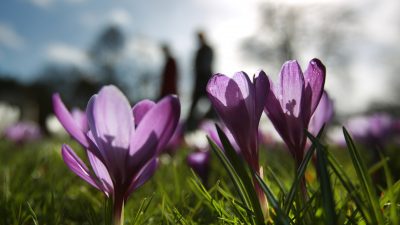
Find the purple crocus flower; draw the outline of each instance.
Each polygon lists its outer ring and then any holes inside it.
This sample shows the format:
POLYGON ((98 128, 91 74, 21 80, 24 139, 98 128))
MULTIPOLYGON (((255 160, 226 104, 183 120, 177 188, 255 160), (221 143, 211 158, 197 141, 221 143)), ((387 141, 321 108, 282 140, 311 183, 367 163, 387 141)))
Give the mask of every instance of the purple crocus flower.
POLYGON ((320 101, 309 123, 308 130, 313 136, 317 136, 317 135, 323 126, 327 124, 333 119, 334 113, 333 102, 330 98, 326 91, 324 91, 320 101))
MULTIPOLYGON (((258 127, 265 103, 269 87, 269 82, 265 73, 261 70, 253 77, 252 82, 246 73, 242 72, 238 72, 231 78, 221 74, 216 74, 212 76, 207 85, 207 89, 208 95, 214 108, 225 125, 235 139, 242 155, 252 170, 261 173, 259 163, 259 152, 258 127)), ((254 176, 253 178, 254 186, 258 196, 261 205, 264 210, 267 210, 267 203, 263 192, 254 176)))
MULTIPOLYGON (((215 122, 210 120, 206 120, 202 122, 201 121, 200 127, 209 137, 219 148, 223 149, 223 146, 219 137, 218 134, 215 124, 217 123, 215 122)), ((224 132, 235 151, 239 154, 240 154, 240 149, 236 142, 236 141, 231 132, 223 125, 220 126, 224 132)))
POLYGON ((79 127, 80 125, 81 130, 86 133, 88 130, 89 132, 89 127, 87 119, 86 112, 83 111, 78 108, 73 108, 71 112, 71 114, 73 118, 76 122, 79 127))
POLYGON ((320 101, 323 92, 325 80, 325 67, 317 58, 310 61, 307 70, 303 73, 297 61, 294 60, 286 62, 282 67, 280 74, 280 81, 276 84, 270 83, 270 87, 265 105, 265 112, 288 147, 298 166, 299 166, 303 158, 306 141, 305 129, 309 127, 310 120, 320 101))
POLYGON ((203 184, 206 185, 207 183, 209 173, 210 165, 210 152, 208 151, 197 151, 190 153, 187 157, 187 162, 188 164, 199 177, 200 177, 203 184))
POLYGON ((214 108, 227 128, 235 139, 238 146, 245 159, 252 169, 256 171, 259 171, 258 152, 258 127, 260 119, 269 87, 269 83, 266 74, 261 70, 257 75, 253 77, 253 83, 245 72, 238 72, 231 78, 221 74, 214 74, 207 84, 207 89, 208 95, 214 108))
POLYGON ((53 95, 53 105, 55 114, 68 133, 85 148, 93 173, 67 144, 62 146, 62 157, 69 168, 76 174, 94 187, 105 193, 106 197, 112 197, 114 206, 114 224, 119 224, 123 222, 123 207, 130 194, 148 180, 153 174, 157 166, 157 157, 159 152, 169 140, 175 130, 180 114, 180 102, 175 96, 167 96, 157 103, 147 100, 141 101, 131 108, 128 101, 121 91, 113 85, 104 87, 88 101, 86 112, 89 128, 87 133, 72 116, 61 100, 59 94, 53 95))
POLYGON ((4 134, 5 138, 17 144, 22 144, 28 142, 37 140, 41 138, 42 134, 40 128, 36 123, 32 122, 25 121, 23 122, 18 122, 12 125, 7 128, 6 129, 4 134))
MULTIPOLYGON (((324 91, 321 98, 319 103, 309 123, 308 130, 308 132, 312 134, 315 138, 316 137, 324 125, 326 126, 333 118, 334 114, 333 102, 329 97, 326 91, 324 91)), ((308 138, 306 144, 305 149, 307 150, 309 149, 312 143, 308 138)), ((316 154, 314 154, 312 160, 315 166, 317 162, 316 154)), ((325 128, 324 132, 326 129, 326 127, 325 128)))
POLYGON ((394 127, 394 122, 393 118, 389 115, 384 113, 378 113, 367 116, 359 116, 351 118, 346 124, 346 126, 352 135, 354 139, 363 143, 370 146, 374 146, 384 147, 385 143, 393 133, 394 127))
POLYGON ((163 153, 167 153, 171 155, 175 154, 175 153, 179 147, 182 143, 184 138, 184 124, 181 120, 181 122, 179 122, 173 134, 168 143, 167 143, 162 151, 163 153))

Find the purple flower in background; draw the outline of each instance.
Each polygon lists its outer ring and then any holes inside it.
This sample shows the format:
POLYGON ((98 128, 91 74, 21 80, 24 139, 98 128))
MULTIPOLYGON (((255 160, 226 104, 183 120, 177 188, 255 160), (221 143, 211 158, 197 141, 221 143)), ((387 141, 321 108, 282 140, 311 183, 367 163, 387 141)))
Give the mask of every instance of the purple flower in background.
POLYGON ((12 125, 7 128, 6 129, 4 134, 5 138, 13 142, 18 144, 22 144, 28 142, 37 140, 41 138, 42 134, 40 128, 36 123, 32 122, 24 121, 26 122, 18 122, 12 125))
MULTIPOLYGON (((262 170, 259 165, 259 152, 258 127, 265 103, 269 87, 269 82, 265 73, 261 71, 254 76, 252 82, 246 73, 242 72, 238 72, 231 78, 221 74, 216 74, 212 76, 207 85, 207 92, 213 106, 221 119, 236 141, 242 155, 252 170, 262 175, 262 170)), ((264 212, 268 212, 266 198, 255 177, 253 176, 254 187, 259 199, 261 206, 264 210, 264 212)))
POLYGON ((307 70, 303 73, 298 63, 294 60, 286 62, 282 67, 280 74, 280 81, 276 84, 270 83, 270 88, 265 105, 265 112, 288 147, 298 166, 299 166, 303 158, 306 141, 306 136, 304 130, 308 128, 310 120, 320 101, 323 92, 325 80, 325 67, 317 58, 310 61, 307 70))
POLYGON ((316 136, 324 125, 329 123, 333 118, 334 114, 334 110, 333 103, 326 91, 324 91, 320 101, 309 123, 308 130, 313 136, 316 136))
POLYGON ((346 123, 346 127, 352 135, 354 139, 368 145, 375 146, 383 147, 385 143, 392 134, 394 126, 394 121, 391 116, 383 113, 379 113, 368 116, 360 116, 352 118, 346 123))
POLYGON ((372 157, 371 158, 373 163, 377 163, 381 161, 381 152, 385 150, 386 145, 396 133, 395 128, 396 124, 394 119, 389 115, 385 113, 374 113, 376 114, 358 116, 350 119, 345 126, 356 142, 362 143, 372 157))
MULTIPOLYGON (((200 129, 202 129, 209 137, 219 148, 223 149, 223 146, 218 135, 218 133, 215 124, 217 123, 216 122, 209 120, 204 120, 200 125, 200 129)), ((239 154, 240 154, 240 149, 236 142, 236 141, 232 134, 226 127, 222 125, 221 128, 224 132, 235 151, 239 154)))
POLYGON ((62 145, 62 155, 65 162, 72 171, 87 182, 113 199, 114 209, 114 224, 122 223, 124 204, 132 192, 148 180, 153 174, 157 166, 157 157, 159 152, 169 140, 177 125, 180 114, 180 102, 175 96, 167 96, 157 103, 147 100, 141 101, 131 108, 128 101, 121 91, 114 86, 110 85, 103 88, 89 100, 86 111, 86 115, 89 127, 87 133, 66 108, 58 94, 53 95, 53 105, 55 114, 68 133, 85 148, 92 168, 93 174, 89 169, 68 145, 62 145))
POLYGON ((167 153, 171 155, 173 155, 182 143, 184 138, 184 124, 183 122, 179 122, 173 134, 168 143, 167 143, 162 151, 162 152, 167 153))
POLYGON ((203 184, 206 185, 207 183, 210 167, 210 152, 208 151, 196 151, 198 152, 193 152, 188 155, 187 158, 187 162, 188 164, 193 170, 201 179, 203 184))

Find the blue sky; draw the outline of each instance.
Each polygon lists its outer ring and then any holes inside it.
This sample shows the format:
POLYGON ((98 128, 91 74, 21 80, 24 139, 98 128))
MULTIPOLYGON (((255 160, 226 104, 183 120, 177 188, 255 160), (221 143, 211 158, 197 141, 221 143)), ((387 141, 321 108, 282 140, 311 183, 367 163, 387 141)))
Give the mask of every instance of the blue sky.
POLYGON ((12 40, 7 40, 6 36, 0 44, 0 56, 1 62, 0 67, 3 71, 15 73, 21 76, 27 76, 37 71, 46 59, 46 49, 50 43, 61 42, 70 44, 71 46, 82 47, 90 41, 90 33, 86 32, 82 32, 83 28, 79 20, 73 18, 79 18, 81 14, 88 6, 86 2, 73 4, 66 1, 57 2, 40 5, 34 1, 12 0, 1 1, 0 26, 6 33, 10 33, 9 39, 18 39, 17 43, 13 44, 12 40))
MULTIPOLYGON (((142 2, 125 0, 116 1, 102 0, 3 0, 0 4, 0 70, 14 73, 26 79, 33 73, 37 72, 47 60, 58 60, 51 56, 57 55, 61 58, 64 50, 66 60, 68 53, 78 59, 79 51, 84 51, 92 44, 96 36, 107 24, 116 24, 120 26, 128 37, 139 36, 144 36, 155 42, 170 41, 179 55, 186 55, 195 48, 194 32, 199 28, 203 28, 211 25, 216 26, 230 20, 234 17, 249 12, 241 8, 241 4, 233 4, 228 7, 224 5, 231 1, 222 1, 216 4, 207 4, 199 0, 171 0, 167 1, 157 0, 151 0, 142 2)), ((250 3, 248 7, 254 7, 254 3, 250 3)))
MULTIPOLYGON (((16 75, 19 80, 26 81, 33 80, 47 62, 65 63, 84 67, 88 59, 85 52, 105 26, 109 24, 116 24, 120 26, 127 38, 126 54, 131 62, 135 59, 140 66, 143 45, 149 50, 146 57, 150 58, 148 67, 158 68, 161 62, 157 43, 168 41, 171 45, 174 53, 179 63, 181 75, 181 88, 184 94, 189 92, 193 53, 196 47, 195 31, 200 28, 206 29, 211 44, 215 47, 216 52, 215 71, 229 75, 242 70, 252 74, 262 68, 275 79, 281 65, 250 61, 242 56, 240 46, 244 39, 256 33, 260 27, 259 19, 260 3, 268 0, 221 0, 217 1, 199 0, 149 0, 145 1, 123 0, 0 0, 0 71, 16 75)), ((348 55, 352 65, 346 72, 340 71, 340 65, 322 59, 328 68, 328 74, 326 87, 333 97, 340 111, 345 112, 353 112, 362 110, 372 101, 396 101, 396 99, 389 100, 393 90, 390 83, 393 78, 400 52, 399 15, 399 3, 395 0, 357 0, 350 3, 344 0, 280 0, 281 5, 309 8, 319 4, 326 8, 350 4, 357 10, 357 21, 346 28, 355 33, 354 37, 344 40, 343 54, 348 55), (352 87, 343 92, 343 86, 350 83, 352 87)), ((296 57, 304 69, 311 58, 319 56, 318 48, 306 44, 300 47, 302 53, 296 57)), ((309 23, 324 20, 324 12, 316 11, 304 17, 304 28, 308 28, 309 23)), ((329 25, 333 27, 338 26, 334 21, 329 25)))
MULTIPOLYGON (((10 73, 23 82, 32 81, 48 62, 72 65, 83 67, 88 65, 88 59, 85 53, 92 44, 97 36, 107 25, 116 24, 121 28, 126 37, 125 55, 127 59, 123 63, 127 69, 123 72, 126 83, 133 82, 138 69, 133 66, 143 66, 157 74, 162 62, 158 46, 162 42, 168 42, 171 46, 173 53, 177 59, 180 70, 180 90, 182 101, 188 102, 191 90, 193 57, 197 46, 195 33, 199 29, 205 30, 211 43, 216 49, 215 71, 231 74, 236 71, 245 70, 246 63, 241 61, 238 54, 241 39, 252 34, 252 30, 256 25, 258 0, 250 0, 246 2, 239 0, 206 1, 200 0, 155 0, 141 1, 121 0, 117 1, 99 0, 4 0, 0 4, 0 71, 10 73)), ((253 73, 261 67, 252 68, 253 73)), ((134 98, 133 93, 126 93, 134 98)))

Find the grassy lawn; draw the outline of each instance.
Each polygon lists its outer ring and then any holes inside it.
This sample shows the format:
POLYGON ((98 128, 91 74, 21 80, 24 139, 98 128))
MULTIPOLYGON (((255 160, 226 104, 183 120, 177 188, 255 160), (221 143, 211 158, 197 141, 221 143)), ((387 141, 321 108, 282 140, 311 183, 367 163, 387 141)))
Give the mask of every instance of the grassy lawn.
MULTIPOLYGON (((109 219, 109 204, 103 194, 83 181, 69 170, 62 160, 60 152, 61 144, 67 141, 86 160, 82 150, 74 141, 55 139, 46 139, 42 141, 18 146, 6 141, 0 141, 0 224, 105 224, 109 219)), ((132 195, 125 206, 125 224, 240 224, 246 220, 240 219, 238 211, 238 198, 232 183, 222 165, 214 153, 212 154, 210 175, 206 190, 201 186, 186 163, 186 156, 191 150, 187 147, 181 147, 174 156, 164 155, 160 156, 160 165, 155 175, 132 195)), ((294 175, 292 159, 286 151, 282 151, 281 146, 267 147, 263 146, 260 161, 264 168, 265 174, 265 180, 279 201, 282 203, 293 182, 294 175)), ((338 178, 329 169, 334 196, 336 216, 342 221, 351 223, 365 224, 356 205, 338 178)), ((321 196, 320 187, 314 167, 311 162, 305 174, 308 184, 308 190, 311 197, 308 213, 313 217, 313 221, 317 224, 323 224, 320 200, 321 196)), ((385 218, 389 218, 388 205, 385 199, 386 187, 386 181, 382 168, 387 164, 380 163, 370 166, 374 183, 385 218)), ((329 149, 340 163, 343 170, 357 188, 359 182, 348 153, 346 149, 329 149)), ((386 150, 390 156, 389 164, 393 171, 400 171, 396 167, 400 157, 395 152, 399 149, 391 147, 386 150)), ((398 187, 391 197, 390 202, 399 203, 398 187)), ((369 163, 371 160, 369 152, 364 150, 362 155, 369 163)), ((293 218, 296 210, 292 210, 290 214, 293 218)), ((392 172, 394 179, 399 175, 392 172)))

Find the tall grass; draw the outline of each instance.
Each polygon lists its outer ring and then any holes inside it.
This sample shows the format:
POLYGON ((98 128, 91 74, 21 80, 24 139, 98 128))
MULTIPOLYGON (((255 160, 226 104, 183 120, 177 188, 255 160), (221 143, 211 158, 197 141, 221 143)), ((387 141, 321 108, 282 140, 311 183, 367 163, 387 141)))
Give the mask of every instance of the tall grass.
MULTIPOLYGON (((333 148, 324 144, 319 138, 309 137, 313 145, 295 176, 293 162, 282 146, 261 148, 261 161, 264 171, 264 177, 256 176, 269 201, 269 217, 264 216, 254 195, 251 177, 253 173, 233 150, 220 131, 225 150, 224 152, 210 141, 213 151, 209 184, 203 184, 186 164, 186 156, 191 150, 183 146, 173 157, 166 155, 161 156, 161 164, 154 177, 136 192, 128 202, 125 209, 125 224, 307 224, 398 224, 400 212, 400 182, 395 180, 397 176, 391 168, 398 159, 398 154, 380 156, 382 160, 372 167, 368 160, 368 151, 356 145, 346 130, 344 130, 348 148, 344 149, 333 148), (303 202, 299 202, 299 181, 302 174, 307 178, 307 197, 303 202), (373 175, 377 173, 384 174, 378 183, 373 175)), ((110 202, 100 193, 69 171, 62 161, 60 154, 60 144, 66 140, 48 139, 40 142, 19 146, 6 141, 0 141, 0 224, 69 224, 109 224, 109 219, 110 202)), ((74 148, 79 149, 77 145, 71 142, 74 148)))

